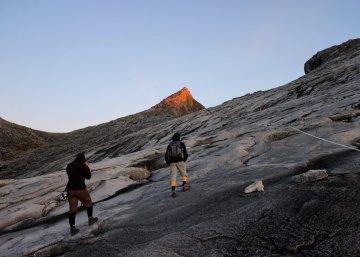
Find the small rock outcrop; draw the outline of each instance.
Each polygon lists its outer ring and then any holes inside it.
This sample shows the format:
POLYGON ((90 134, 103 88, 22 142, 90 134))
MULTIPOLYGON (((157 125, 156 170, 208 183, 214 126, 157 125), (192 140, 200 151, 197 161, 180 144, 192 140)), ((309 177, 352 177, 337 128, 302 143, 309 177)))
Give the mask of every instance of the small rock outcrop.
POLYGON ((305 74, 306 74, 315 69, 316 69, 324 64, 334 60, 341 57, 345 56, 350 53, 355 56, 360 50, 360 39, 352 39, 354 40, 349 40, 346 42, 340 45, 333 46, 324 50, 320 51, 317 53, 310 59, 305 63, 304 68, 305 74))

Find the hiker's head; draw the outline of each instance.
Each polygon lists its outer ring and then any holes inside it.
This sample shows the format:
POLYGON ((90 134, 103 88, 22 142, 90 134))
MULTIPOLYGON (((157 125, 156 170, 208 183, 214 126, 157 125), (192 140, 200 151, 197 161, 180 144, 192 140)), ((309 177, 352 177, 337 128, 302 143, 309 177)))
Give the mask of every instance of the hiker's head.
POLYGON ((173 136, 173 141, 180 141, 180 134, 179 133, 175 133, 173 136))
POLYGON ((86 161, 85 154, 83 153, 79 153, 76 155, 75 162, 84 163, 86 161))

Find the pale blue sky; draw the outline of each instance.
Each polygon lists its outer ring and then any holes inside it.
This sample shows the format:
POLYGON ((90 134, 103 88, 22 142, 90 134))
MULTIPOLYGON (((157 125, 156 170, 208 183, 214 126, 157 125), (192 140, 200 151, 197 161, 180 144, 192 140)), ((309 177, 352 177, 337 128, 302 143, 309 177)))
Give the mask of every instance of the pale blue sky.
POLYGON ((36 129, 54 132, 64 132, 98 124, 145 110, 186 85, 195 98, 207 107, 212 107, 238 96, 283 85, 303 75, 303 66, 306 60, 320 50, 360 36, 360 1, 340 0, 336 1, 326 0, 233 0, 106 0, 64 0, 58 1, 46 0, 0 0, 0 118, 36 129))

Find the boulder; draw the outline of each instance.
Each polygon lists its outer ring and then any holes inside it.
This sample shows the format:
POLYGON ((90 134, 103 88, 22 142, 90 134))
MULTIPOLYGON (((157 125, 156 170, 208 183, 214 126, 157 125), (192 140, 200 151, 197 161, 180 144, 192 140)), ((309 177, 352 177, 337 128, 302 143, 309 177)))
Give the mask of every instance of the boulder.
POLYGON ((353 139, 352 143, 351 144, 359 148, 360 148, 360 137, 353 139))
POLYGON ((328 117, 333 121, 351 121, 352 119, 352 115, 353 117, 352 113, 347 113, 343 114, 339 114, 328 117))
POLYGON ((245 188, 244 193, 246 193, 246 194, 254 192, 259 191, 263 192, 264 190, 264 186, 262 181, 260 180, 258 181, 256 181, 245 188))
POLYGON ((269 143, 281 140, 288 137, 299 133, 298 131, 293 131, 293 130, 291 131, 275 131, 269 132, 263 135, 262 140, 263 142, 268 143, 269 143))
POLYGON ((323 169, 319 170, 310 170, 306 172, 292 177, 292 181, 296 183, 312 182, 315 181, 323 179, 328 177, 327 170, 323 169))
POLYGON ((142 181, 150 177, 151 174, 150 171, 149 171, 145 169, 137 169, 130 171, 129 174, 128 173, 130 179, 141 182, 142 181))

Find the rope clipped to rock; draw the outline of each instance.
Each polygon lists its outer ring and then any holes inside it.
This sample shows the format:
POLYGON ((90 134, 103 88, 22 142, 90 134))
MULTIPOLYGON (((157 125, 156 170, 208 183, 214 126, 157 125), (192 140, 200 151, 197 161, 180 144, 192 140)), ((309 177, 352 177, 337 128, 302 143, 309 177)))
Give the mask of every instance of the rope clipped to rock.
MULTIPOLYGON (((327 170, 310 170, 302 174, 295 176, 292 177, 293 182, 301 183, 302 182, 311 182, 313 181, 322 179, 327 177, 328 175, 326 171, 327 170)), ((313 135, 296 128, 292 127, 289 128, 291 128, 296 131, 297 131, 306 135, 320 140, 346 148, 360 152, 360 149, 335 142, 313 135)), ((264 192, 264 186, 262 181, 258 180, 253 183, 245 188, 244 193, 247 194, 258 191, 262 192, 263 190, 264 192)))
POLYGON ((354 147, 349 146, 342 144, 331 141, 320 137, 318 137, 314 135, 308 133, 296 128, 292 127, 289 127, 299 132, 309 136, 326 142, 340 146, 346 148, 360 152, 360 150, 354 147))

